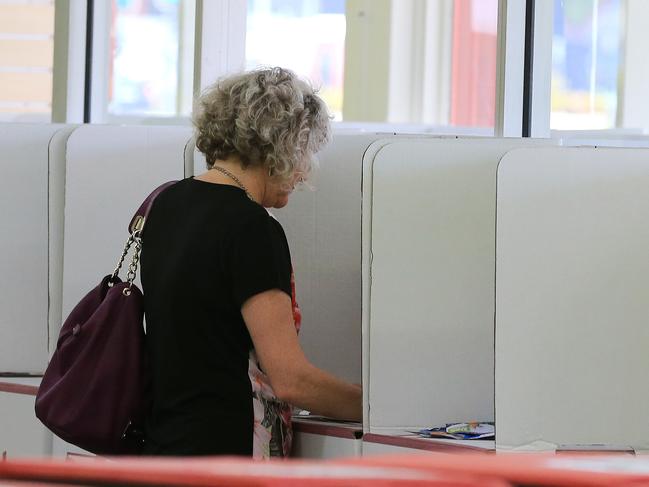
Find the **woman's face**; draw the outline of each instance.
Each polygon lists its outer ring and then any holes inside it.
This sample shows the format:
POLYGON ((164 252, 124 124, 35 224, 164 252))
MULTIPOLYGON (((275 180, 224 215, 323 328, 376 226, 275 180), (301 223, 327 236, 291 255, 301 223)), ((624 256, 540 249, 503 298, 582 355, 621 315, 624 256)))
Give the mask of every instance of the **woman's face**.
POLYGON ((281 208, 287 205, 290 194, 292 193, 296 185, 303 181, 303 176, 300 171, 296 171, 288 181, 278 181, 270 177, 266 182, 266 189, 262 205, 267 208, 281 208))

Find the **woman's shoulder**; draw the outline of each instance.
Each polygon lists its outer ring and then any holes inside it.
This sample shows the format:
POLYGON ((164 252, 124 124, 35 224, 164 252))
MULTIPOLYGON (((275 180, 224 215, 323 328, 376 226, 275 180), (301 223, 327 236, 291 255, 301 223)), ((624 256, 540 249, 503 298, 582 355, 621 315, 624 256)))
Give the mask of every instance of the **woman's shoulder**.
POLYGON ((204 181, 190 177, 179 181, 164 190, 158 198, 165 201, 168 205, 184 209, 186 211, 200 207, 208 209, 214 216, 218 215, 222 217, 234 216, 239 218, 243 217, 263 214, 264 209, 247 198, 245 192, 239 187, 223 184, 218 184, 204 181))
POLYGON ((261 231, 265 230, 282 237, 285 238, 284 230, 280 222, 264 207, 252 201, 248 201, 247 204, 241 207, 238 221, 239 223, 238 227, 242 229, 255 229, 261 231))
POLYGON ((158 197, 163 215, 176 214, 185 222, 189 220, 195 220, 203 226, 208 218, 221 235, 244 233, 253 233, 265 232, 281 239, 286 239, 285 233, 279 221, 265 208, 247 197, 244 191, 235 186, 211 183, 191 178, 186 178, 165 189, 158 197), (226 227, 229 231, 223 232, 226 227))

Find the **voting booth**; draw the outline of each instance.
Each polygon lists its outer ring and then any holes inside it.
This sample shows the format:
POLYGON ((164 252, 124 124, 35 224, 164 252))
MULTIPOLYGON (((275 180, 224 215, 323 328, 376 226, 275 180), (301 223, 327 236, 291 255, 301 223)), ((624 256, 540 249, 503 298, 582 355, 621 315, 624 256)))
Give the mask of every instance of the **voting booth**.
POLYGON ((520 149, 509 152, 502 160, 498 171, 496 285, 496 344, 495 371, 497 446, 503 450, 585 450, 600 449, 641 451, 649 449, 649 423, 645 420, 649 404, 647 378, 649 371, 649 257, 649 149, 596 148, 566 148, 520 149))
MULTIPOLYGON (((625 138, 600 141, 598 146, 583 146, 588 140, 559 141, 370 133, 348 129, 334 132, 331 144, 322 151, 310 187, 295 192, 284 209, 271 210, 285 229, 290 246, 303 322, 300 341, 313 364, 364 388, 364 423, 358 424, 303 418, 295 420, 295 454, 300 457, 327 458, 397 452, 527 450, 649 450, 644 417, 649 398, 644 382, 648 370, 649 262, 649 139, 634 135, 629 148, 625 138), (412 432, 453 422, 496 420, 496 441, 426 440, 412 432)), ((195 151, 190 127, 0 125, 0 143, 2 253, 1 270, 12 279, 0 296, 0 374, 42 375, 64 318, 85 293, 113 270, 128 235, 127 224, 145 196, 162 183, 204 173, 206 161, 195 151)), ((50 434, 32 414, 39 377, 0 378, 1 429, 0 453, 66 456, 85 453, 50 434)))
POLYGON ((307 356, 315 365, 351 382, 361 383, 361 323, 362 319, 361 274, 361 182, 363 154, 369 145, 380 136, 374 134, 334 133, 332 143, 318 155, 319 163, 310 182, 311 188, 306 187, 294 192, 285 208, 271 211, 282 224, 289 242, 296 280, 296 291, 303 318, 300 340, 307 356))
MULTIPOLYGON (((378 141, 364 156, 363 196, 363 353, 365 408, 363 454, 390 451, 384 446, 420 448, 412 439, 394 440, 402 435, 454 422, 494 420, 494 358, 496 169, 502 157, 513 148, 553 143, 528 139, 430 138, 423 139, 378 141)), ((493 449, 493 441, 430 440, 448 446, 493 449)))
MULTIPOLYGON (((376 140, 384 138, 393 139, 399 136, 348 130, 334 131, 331 143, 317 155, 318 163, 308 187, 296 190, 285 208, 272 211, 284 228, 289 243, 295 276, 297 300, 302 312, 302 327, 300 333, 300 342, 306 355, 313 364, 352 383, 360 383, 362 374, 361 351, 362 298, 361 289, 361 247, 362 175, 363 155, 376 140)), ((332 458, 361 455, 362 426, 358 424, 346 424, 301 419, 294 422, 294 455, 304 458, 332 458)))

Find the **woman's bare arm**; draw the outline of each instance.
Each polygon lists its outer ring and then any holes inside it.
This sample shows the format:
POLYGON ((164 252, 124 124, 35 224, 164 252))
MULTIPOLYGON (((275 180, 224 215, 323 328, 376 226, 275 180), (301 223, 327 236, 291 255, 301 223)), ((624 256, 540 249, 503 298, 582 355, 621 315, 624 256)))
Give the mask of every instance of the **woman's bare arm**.
POLYGON ((314 413, 334 418, 360 421, 362 417, 362 397, 361 388, 341 380, 311 364, 306 358, 300 345, 293 322, 291 299, 287 294, 279 290, 270 290, 254 296, 246 301, 242 308, 242 315, 251 336, 257 355, 274 391, 278 398, 291 404, 314 413))

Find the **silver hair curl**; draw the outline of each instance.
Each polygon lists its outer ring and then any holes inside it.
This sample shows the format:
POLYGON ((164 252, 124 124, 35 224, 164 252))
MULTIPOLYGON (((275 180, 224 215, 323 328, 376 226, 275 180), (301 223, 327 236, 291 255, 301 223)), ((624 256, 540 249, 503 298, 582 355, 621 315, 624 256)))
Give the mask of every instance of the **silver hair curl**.
POLYGON ((205 155, 208 169, 212 167, 216 160, 238 156, 244 168, 259 165, 266 167, 271 175, 283 179, 288 179, 298 170, 307 178, 315 164, 314 156, 330 139, 330 118, 326 105, 311 85, 300 79, 290 70, 274 67, 250 71, 222 78, 203 92, 196 102, 193 118, 196 138, 196 147, 205 155))

